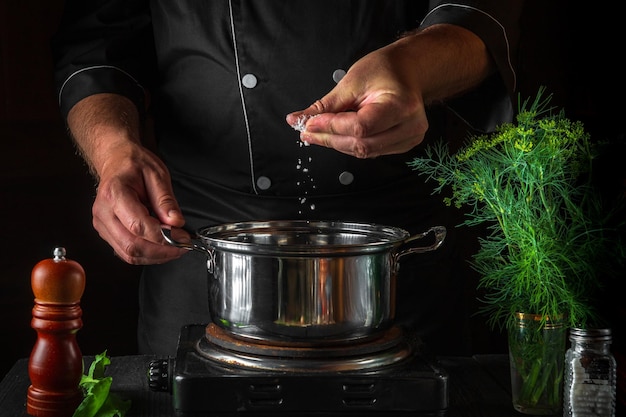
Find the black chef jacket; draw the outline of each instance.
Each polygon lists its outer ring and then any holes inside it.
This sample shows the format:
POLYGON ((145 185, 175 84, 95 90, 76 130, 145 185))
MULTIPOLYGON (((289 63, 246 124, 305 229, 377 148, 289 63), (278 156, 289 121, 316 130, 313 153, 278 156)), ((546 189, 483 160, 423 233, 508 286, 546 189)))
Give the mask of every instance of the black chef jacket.
MULTIPOLYGON (((466 315, 462 304, 465 280, 455 225, 461 220, 432 194, 432 184, 427 184, 406 165, 423 149, 422 145, 405 154, 362 160, 323 147, 303 145, 298 133, 285 123, 285 114, 305 108, 332 89, 354 62, 368 52, 392 42, 408 30, 441 22, 455 23, 473 30, 486 42, 499 71, 475 91, 448 103, 448 107, 481 132, 512 118, 512 98, 516 88, 515 51, 518 35, 516 25, 520 7, 517 1, 464 1, 430 6, 427 1, 410 0, 378 1, 316 0, 263 1, 245 0, 105 0, 94 2, 69 0, 54 45, 60 108, 64 116, 77 101, 93 93, 111 92, 125 95, 135 102, 142 113, 154 120, 158 151, 170 170, 176 195, 190 232, 204 226, 241 220, 312 219, 368 222, 399 226, 414 234, 438 223, 450 229, 444 247, 433 253, 415 256, 400 265, 397 320, 415 328, 439 353, 464 344, 463 326, 466 315)), ((208 322, 205 256, 194 252, 166 265, 145 267, 140 290, 139 345, 143 352, 173 354, 181 325, 208 322)), ((438 108, 429 109, 430 128, 425 142, 447 136, 449 114, 438 108)))

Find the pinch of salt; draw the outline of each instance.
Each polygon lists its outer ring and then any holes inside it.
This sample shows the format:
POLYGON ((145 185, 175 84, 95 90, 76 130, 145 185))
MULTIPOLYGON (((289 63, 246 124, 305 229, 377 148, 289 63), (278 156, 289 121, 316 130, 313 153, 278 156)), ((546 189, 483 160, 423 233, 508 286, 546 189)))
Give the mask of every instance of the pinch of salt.
POLYGON ((307 131, 306 130, 306 125, 307 121, 318 116, 318 114, 314 115, 303 115, 299 116, 295 123, 290 126, 295 130, 301 132, 307 131))
POLYGON ((298 117, 296 121, 292 126, 293 129, 300 132, 304 132, 306 129, 306 123, 311 117, 312 116, 302 115, 298 117))

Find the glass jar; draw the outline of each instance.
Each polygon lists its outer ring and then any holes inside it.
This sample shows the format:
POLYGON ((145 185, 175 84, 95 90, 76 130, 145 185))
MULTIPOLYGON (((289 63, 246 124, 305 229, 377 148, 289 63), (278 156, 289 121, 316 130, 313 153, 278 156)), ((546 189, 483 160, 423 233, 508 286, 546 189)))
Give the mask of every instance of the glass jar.
POLYGON ((563 415, 567 417, 614 417, 616 404, 616 361, 610 350, 612 335, 610 329, 589 329, 571 328, 569 338, 571 346, 566 353, 565 362, 565 382, 563 415))
POLYGON ((549 317, 536 314, 516 313, 516 326, 511 327, 508 332, 509 353, 511 376, 511 390, 513 406, 515 410, 521 413, 533 415, 557 415, 561 413, 562 405, 564 361, 566 349, 567 329, 563 322, 563 317, 549 317))

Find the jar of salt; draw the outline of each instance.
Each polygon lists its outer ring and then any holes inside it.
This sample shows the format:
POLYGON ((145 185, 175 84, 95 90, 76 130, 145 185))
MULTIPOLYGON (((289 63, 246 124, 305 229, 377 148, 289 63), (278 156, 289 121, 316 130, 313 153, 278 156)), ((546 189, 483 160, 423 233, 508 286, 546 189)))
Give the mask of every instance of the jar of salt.
POLYGON ((610 350, 612 339, 611 329, 591 329, 571 328, 569 338, 571 345, 566 353, 565 362, 565 378, 563 416, 568 417, 614 417, 616 404, 616 361, 610 350))

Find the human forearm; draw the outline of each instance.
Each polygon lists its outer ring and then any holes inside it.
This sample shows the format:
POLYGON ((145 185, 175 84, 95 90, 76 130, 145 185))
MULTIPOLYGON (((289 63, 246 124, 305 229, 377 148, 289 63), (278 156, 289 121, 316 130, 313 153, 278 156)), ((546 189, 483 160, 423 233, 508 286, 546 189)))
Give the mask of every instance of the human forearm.
POLYGON ((420 28, 424 29, 437 24, 451 24, 468 29, 483 41, 496 67, 494 74, 472 90, 471 94, 461 94, 457 97, 446 101, 446 106, 476 131, 491 132, 500 124, 512 121, 517 105, 518 85, 517 74, 520 31, 520 18, 523 10, 524 0, 462 0, 451 2, 442 0, 434 2, 432 9, 420 23, 420 28), (480 106, 476 106, 476 100, 480 101, 480 106))
POLYGON ((437 24, 409 34, 401 39, 385 48, 385 53, 389 54, 389 62, 396 62, 405 69, 405 80, 412 91, 421 91, 422 99, 426 105, 453 97, 461 94, 476 87, 495 71, 495 65, 483 41, 476 35, 470 31, 459 26, 444 24, 437 24))
POLYGON ((140 126, 139 115, 135 105, 128 99, 122 96, 114 94, 96 94, 83 99, 73 106, 68 114, 67 123, 72 137, 93 174, 98 178, 106 168, 107 161, 115 149, 119 150, 128 144, 140 144, 140 126))

